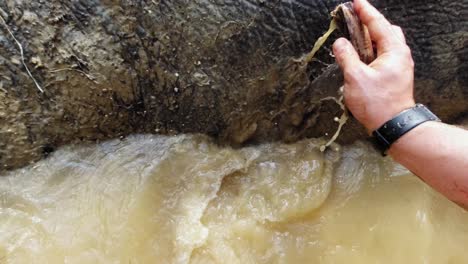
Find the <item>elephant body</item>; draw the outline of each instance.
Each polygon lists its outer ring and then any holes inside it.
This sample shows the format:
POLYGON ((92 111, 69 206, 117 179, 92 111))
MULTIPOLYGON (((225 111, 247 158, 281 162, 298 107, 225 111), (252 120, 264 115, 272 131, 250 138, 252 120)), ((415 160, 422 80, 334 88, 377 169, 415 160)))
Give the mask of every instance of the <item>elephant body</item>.
MULTIPOLYGON (((7 0, 0 3, 0 14, 6 21, 0 27, 0 168, 7 169, 19 167, 45 156, 59 146, 79 141, 93 141, 122 137, 136 133, 202 133, 218 138, 220 142, 236 145, 268 141, 295 141, 305 137, 318 137, 332 134, 337 126, 333 119, 342 109, 332 101, 323 101, 326 97, 335 96, 342 83, 342 76, 330 53, 330 44, 340 34, 334 34, 312 62, 304 66, 300 59, 328 27, 331 11, 341 0, 227 0, 103 0, 33 1, 7 0), (23 65, 18 45, 7 30, 7 26, 22 46, 25 62, 44 93, 39 91, 23 65)), ((454 122, 468 112, 468 0, 434 0, 424 1, 382 0, 374 3, 390 20, 404 29, 416 63, 416 96, 418 101, 426 104, 445 121, 454 122)), ((366 136, 364 130, 354 121, 346 125, 340 139, 344 144, 366 136)))

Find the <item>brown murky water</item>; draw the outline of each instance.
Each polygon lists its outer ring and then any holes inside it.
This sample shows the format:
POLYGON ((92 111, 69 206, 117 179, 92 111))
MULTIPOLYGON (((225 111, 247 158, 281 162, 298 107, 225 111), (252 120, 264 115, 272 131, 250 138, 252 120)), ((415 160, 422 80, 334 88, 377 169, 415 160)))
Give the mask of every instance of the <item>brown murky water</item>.
POLYGON ((468 214, 429 189, 415 177, 389 159, 382 158, 363 142, 339 151, 329 151, 324 154, 318 150, 323 141, 307 140, 291 145, 272 144, 236 150, 217 147, 208 138, 200 136, 183 136, 171 137, 138 135, 123 141, 112 141, 89 147, 70 147, 60 150, 48 159, 28 168, 12 172, 0 179, 0 263, 318 263, 468 263, 468 214))

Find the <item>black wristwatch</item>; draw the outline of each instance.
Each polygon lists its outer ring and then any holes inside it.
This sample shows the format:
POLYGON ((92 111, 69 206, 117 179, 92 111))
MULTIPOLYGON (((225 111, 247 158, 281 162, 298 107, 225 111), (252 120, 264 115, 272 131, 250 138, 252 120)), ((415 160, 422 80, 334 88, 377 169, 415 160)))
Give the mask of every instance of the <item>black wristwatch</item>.
POLYGON ((415 107, 405 110, 387 122, 380 128, 373 132, 377 147, 382 151, 383 155, 387 155, 386 154, 391 145, 404 135, 413 129, 422 124, 429 121, 440 121, 440 119, 428 109, 428 108, 421 104, 417 104, 415 107))

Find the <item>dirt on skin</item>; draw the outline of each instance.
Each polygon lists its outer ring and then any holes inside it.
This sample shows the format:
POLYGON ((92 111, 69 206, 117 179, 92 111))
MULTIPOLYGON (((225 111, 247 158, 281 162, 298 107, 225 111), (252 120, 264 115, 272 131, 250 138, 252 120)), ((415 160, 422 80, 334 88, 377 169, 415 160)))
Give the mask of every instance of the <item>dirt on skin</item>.
MULTIPOLYGON (((309 137, 332 136, 337 124, 332 119, 341 113, 340 107, 331 101, 319 101, 323 97, 334 96, 342 83, 342 77, 330 54, 330 44, 338 35, 333 36, 310 64, 305 67, 296 61, 312 49, 313 44, 329 25, 329 14, 340 1, 228 1, 206 0, 114 1, 110 0, 40 1, 7 0, 0 2, 0 15, 6 22, 0 25, 0 168, 5 169, 19 167, 48 155, 59 146, 85 140, 92 141, 123 137, 135 133, 203 133, 217 138, 219 142, 234 145, 280 140, 290 142, 309 137), (40 91, 26 71, 18 47, 7 28, 23 46, 25 61, 44 93, 40 91)), ((417 95, 420 102, 426 103, 447 122, 467 111, 467 44, 466 19, 467 1, 434 1, 379 1, 378 5, 394 23, 403 26, 417 63, 417 95)), ((350 122, 339 140, 346 143, 366 136, 356 122, 350 122)))

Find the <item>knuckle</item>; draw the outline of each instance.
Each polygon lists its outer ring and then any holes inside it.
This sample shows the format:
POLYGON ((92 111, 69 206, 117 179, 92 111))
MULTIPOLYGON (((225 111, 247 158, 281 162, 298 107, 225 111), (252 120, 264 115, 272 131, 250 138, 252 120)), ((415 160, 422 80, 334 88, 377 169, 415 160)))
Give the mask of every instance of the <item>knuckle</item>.
POLYGON ((401 50, 403 56, 407 57, 411 57, 412 56, 411 51, 411 49, 406 45, 402 48, 402 52, 401 50))
POLYGON ((403 31, 401 27, 399 26, 394 25, 393 28, 398 32, 403 33, 403 31))
POLYGON ((415 67, 415 63, 412 57, 410 57, 408 62, 410 67, 413 68, 415 67))
POLYGON ((410 48, 406 45, 397 50, 395 54, 399 61, 405 65, 407 65, 413 67, 414 65, 413 57, 412 56, 412 52, 410 48))
POLYGON ((404 60, 409 66, 413 67, 414 65, 414 63, 411 50, 408 46, 405 46, 402 51, 402 54, 404 58, 404 60))

